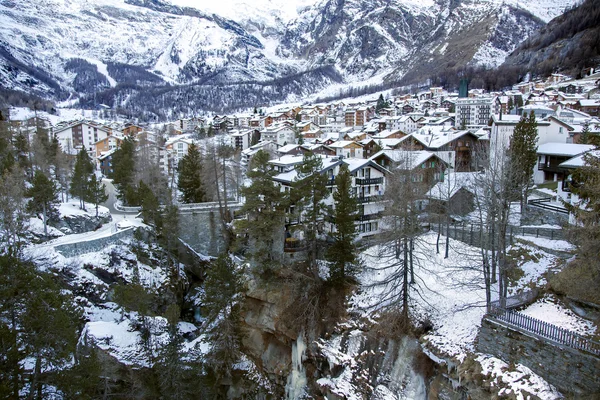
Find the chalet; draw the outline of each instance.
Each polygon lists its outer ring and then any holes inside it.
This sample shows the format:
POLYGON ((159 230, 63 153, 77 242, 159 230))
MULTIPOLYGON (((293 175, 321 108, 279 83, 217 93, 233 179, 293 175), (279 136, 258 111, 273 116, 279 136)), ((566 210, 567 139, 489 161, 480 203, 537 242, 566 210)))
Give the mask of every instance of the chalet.
POLYGON ((346 141, 359 141, 365 139, 370 136, 365 132, 363 131, 354 131, 354 130, 349 132, 343 133, 342 139, 346 141))
MULTIPOLYGON (((144 130, 143 128, 137 125, 133 124, 126 124, 121 130, 122 134, 127 136, 134 137, 140 132, 144 130)), ((180 126, 179 129, 181 129, 180 126)))
POLYGON ((101 172, 103 176, 107 177, 111 175, 113 171, 113 164, 112 157, 114 153, 117 149, 112 149, 100 155, 97 159, 98 164, 101 172))
POLYGON ((363 158, 363 147, 358 143, 354 141, 343 140, 337 141, 330 144, 328 146, 336 151, 336 156, 342 156, 345 158, 363 158))
POLYGON ((105 153, 111 150, 116 149, 120 147, 123 137, 115 135, 111 135, 97 141, 93 145, 95 149, 95 154, 96 158, 105 153))
POLYGON ((412 180, 415 182, 423 182, 431 188, 435 183, 444 180, 444 174, 448 167, 448 164, 433 152, 424 150, 417 151, 397 150, 382 150, 369 159, 391 171, 397 170, 412 171, 412 180))
POLYGON ((330 147, 326 145, 321 143, 316 143, 318 144, 303 145, 303 147, 309 151, 313 152, 313 153, 332 157, 336 155, 336 151, 330 147))
POLYGON ((318 139, 322 137, 323 133, 324 132, 320 129, 317 129, 313 130, 305 131, 301 132, 301 137, 302 135, 303 139, 309 139, 307 140, 314 139, 318 139))
POLYGON ((600 116, 600 99, 581 99, 574 105, 573 109, 584 112, 592 116, 600 116))
POLYGON ((363 146, 363 158, 369 158, 381 150, 381 147, 377 141, 372 138, 369 138, 362 140, 358 143, 363 146))
POLYGON ((406 105, 402 106, 401 111, 402 114, 408 114, 416 111, 416 109, 413 105, 409 104, 404 104, 406 105))
POLYGON ((240 163, 243 171, 246 171, 249 166, 251 161, 255 154, 262 150, 267 152, 271 158, 275 157, 278 146, 275 142, 267 141, 262 141, 241 152, 241 159, 240 163))
POLYGON ((378 139, 384 139, 401 138, 406 136, 408 135, 400 130, 384 130, 373 136, 373 139, 377 140, 378 139))
MULTIPOLYGON (((337 157, 330 157, 322 156, 322 162, 323 166, 320 172, 328 177, 327 186, 332 194, 335 189, 335 178, 339 172, 341 165, 346 164, 352 176, 352 191, 356 196, 359 210, 355 224, 359 237, 365 237, 378 233, 380 229, 380 221, 384 206, 382 199, 385 189, 385 176, 388 171, 384 168, 370 160, 362 159, 341 159, 337 157)), ((286 156, 279 159, 269 161, 279 173, 273 179, 280 186, 282 191, 288 192, 292 190, 293 184, 298 178, 297 167, 302 164, 303 156, 286 156)), ((336 226, 326 219, 324 223, 324 229, 326 233, 332 233, 336 226)), ((333 206, 333 199, 330 195, 325 201, 326 205, 333 206)), ((292 231, 288 231, 290 236, 292 231)))
POLYGON ((473 192, 474 172, 453 172, 446 175, 444 179, 438 182, 425 194, 429 202, 428 207, 428 211, 432 214, 442 215, 448 213, 454 219, 464 217, 475 209, 475 203, 474 201, 475 193, 473 192))
POLYGON ((293 155, 302 155, 307 152, 308 152, 308 149, 307 149, 301 145, 295 144, 289 144, 281 147, 277 149, 277 152, 278 156, 293 155))
POLYGON ((479 138, 468 130, 459 131, 442 127, 430 127, 423 129, 408 136, 402 146, 407 149, 424 150, 443 152, 452 152, 454 158, 454 162, 451 166, 458 172, 468 172, 477 168, 473 157, 473 153, 476 149, 479 138))
POLYGON ((537 169, 534 173, 534 183, 539 184, 548 181, 564 181, 567 171, 561 164, 572 158, 580 155, 594 149, 593 145, 576 144, 558 143, 546 143, 539 146, 537 152, 538 158, 537 169))

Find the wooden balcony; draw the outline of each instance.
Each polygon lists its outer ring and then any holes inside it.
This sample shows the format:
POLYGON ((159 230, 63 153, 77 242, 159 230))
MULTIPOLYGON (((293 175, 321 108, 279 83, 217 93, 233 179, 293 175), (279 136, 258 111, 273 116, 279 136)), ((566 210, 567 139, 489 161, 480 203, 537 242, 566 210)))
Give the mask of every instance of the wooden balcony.
POLYGON ((356 178, 356 185, 369 185, 382 184, 383 182, 383 177, 378 177, 380 178, 356 178))
POLYGON ((293 253, 303 251, 305 251, 307 248, 306 242, 304 240, 300 240, 295 238, 286 238, 284 244, 284 252, 289 253, 293 253))

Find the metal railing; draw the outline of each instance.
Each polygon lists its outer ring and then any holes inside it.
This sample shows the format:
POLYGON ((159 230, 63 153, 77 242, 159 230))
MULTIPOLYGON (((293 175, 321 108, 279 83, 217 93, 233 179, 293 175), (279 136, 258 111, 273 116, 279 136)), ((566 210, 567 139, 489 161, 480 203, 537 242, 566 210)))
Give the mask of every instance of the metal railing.
POLYGON ((600 356, 600 342, 595 341, 568 330, 523 314, 518 312, 507 310, 491 304, 487 317, 505 325, 513 327, 528 333, 532 333, 546 340, 550 341, 575 349, 588 352, 600 356))
POLYGON ((550 203, 553 199, 553 197, 547 197, 545 198, 528 200, 527 204, 547 210, 551 211, 565 214, 569 214, 569 211, 565 208, 560 206, 556 206, 551 204, 547 204, 545 203, 550 203))

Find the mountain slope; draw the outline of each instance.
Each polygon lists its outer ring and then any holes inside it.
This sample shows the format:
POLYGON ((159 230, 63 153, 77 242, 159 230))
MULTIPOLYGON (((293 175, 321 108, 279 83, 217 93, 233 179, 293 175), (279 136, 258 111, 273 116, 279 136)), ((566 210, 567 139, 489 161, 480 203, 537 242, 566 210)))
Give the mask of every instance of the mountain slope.
MULTIPOLYGON (((224 13, 219 15, 188 7, 182 7, 160 0, 35 0, 25 2, 0 0, 0 77, 5 88, 30 91, 57 99, 76 96, 82 106, 95 107, 99 104, 152 113, 160 119, 168 115, 162 109, 175 106, 181 113, 200 109, 220 112, 278 101, 298 99, 322 89, 334 82, 352 86, 369 84, 420 83, 439 72, 474 65, 496 66, 525 38, 544 25, 543 19, 578 0, 561 0, 546 10, 534 1, 500 0, 477 1, 471 0, 324 0, 311 5, 312 0, 297 0, 284 10, 284 2, 272 0, 258 3, 253 12, 246 0, 228 0, 240 9, 226 11, 219 4, 205 10, 224 13), (159 97, 149 112, 147 97, 150 93, 159 97), (227 16, 240 18, 238 23, 227 16)), ((174 0, 184 5, 188 0, 174 0)))
POLYGON ((531 72, 536 75, 545 75, 558 71, 575 76, 581 73, 582 68, 597 67, 600 63, 600 0, 587 0, 579 6, 554 19, 545 27, 525 41, 511 54, 507 57, 503 67, 519 67, 525 72, 531 72))

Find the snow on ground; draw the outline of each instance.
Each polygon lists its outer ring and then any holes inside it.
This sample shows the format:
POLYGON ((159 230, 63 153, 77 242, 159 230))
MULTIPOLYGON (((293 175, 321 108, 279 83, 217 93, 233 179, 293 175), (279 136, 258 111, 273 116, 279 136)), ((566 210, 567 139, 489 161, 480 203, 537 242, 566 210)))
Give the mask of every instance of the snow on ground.
MULTIPOLYGON (((86 210, 80 210, 79 200, 75 199, 60 204, 58 208, 59 213, 62 218, 70 216, 77 216, 86 215, 92 217, 96 217, 96 205, 89 203, 85 203, 86 210)), ((99 204, 98 209, 98 215, 101 219, 110 215, 109 209, 99 204)))
POLYGON ((582 318, 569 309, 562 305, 560 301, 551 295, 547 295, 521 311, 521 313, 529 316, 577 333, 581 335, 591 336, 595 334, 597 330, 596 326, 592 322, 582 318))
MULTIPOLYGON (((120 320, 104 321, 96 321, 88 322, 83 329, 82 336, 88 340, 92 340, 100 348, 106 351, 126 365, 133 365, 139 367, 146 367, 150 365, 149 359, 156 355, 153 350, 153 355, 144 353, 141 348, 140 344, 142 340, 140 332, 136 330, 135 325, 141 317, 135 312, 125 313, 120 320)), ((166 342, 168 335, 166 331, 168 323, 164 317, 143 317, 152 334, 151 341, 151 345, 154 350, 158 348, 166 342)))
MULTIPOLYGON (((451 247, 448 259, 444 259, 444 237, 440 243, 440 254, 436 254, 436 233, 428 233, 415 242, 416 249, 415 270, 416 284, 411 287, 412 310, 421 318, 430 320, 435 327, 426 339, 449 356, 462 360, 467 353, 474 350, 473 344, 479 328, 481 319, 485 313, 485 293, 482 285, 479 249, 467 245, 451 239, 450 243, 451 247)), ((379 305, 383 301, 392 301, 387 297, 388 293, 399 294, 398 282, 392 282, 388 285, 377 284, 389 277, 392 271, 384 270, 386 260, 378 252, 379 248, 371 248, 363 256, 365 271, 360 278, 364 289, 352 298, 353 306, 364 311, 379 305)))
POLYGON ((533 243, 537 246, 548 249, 552 250, 565 251, 570 251, 575 249, 574 245, 564 240, 553 240, 545 238, 538 237, 532 236, 515 236, 516 240, 517 239, 528 241, 533 243))
MULTIPOLYGON (((39 236, 44 235, 44 224, 42 219, 34 217, 29 219, 29 225, 26 229, 35 235, 39 236)), ((47 230, 48 236, 53 237, 59 237, 64 236, 64 233, 57 229, 48 225, 47 230)))
POLYGON ((479 355, 476 359, 481 365, 483 374, 492 378, 493 384, 497 387, 503 387, 499 392, 499 396, 510 398, 511 392, 517 400, 524 400, 532 398, 529 394, 533 394, 541 399, 562 399, 563 397, 556 389, 528 368, 520 364, 515 365, 514 368, 510 368, 508 364, 497 358, 486 355, 479 355))
MULTIPOLYGON (((490 376, 495 385, 500 388, 500 394, 507 396, 512 392, 517 399, 528 399, 531 393, 541 399, 553 400, 563 398, 553 387, 527 368, 519 364, 510 366, 494 357, 475 353, 474 342, 479 330, 481 320, 485 313, 485 294, 479 264, 480 254, 478 249, 451 239, 449 257, 444 259, 444 236, 440 242, 440 254, 436 254, 436 233, 429 233, 422 236, 415 244, 416 255, 415 266, 416 284, 411 287, 411 313, 421 319, 429 319, 434 328, 423 338, 428 346, 435 349, 435 354, 443 354, 460 362, 470 354, 476 354, 476 360, 481 363, 484 375, 490 376)), ((386 264, 385 254, 379 253, 379 248, 373 247, 362 254, 365 270, 360 277, 362 288, 350 301, 354 310, 368 314, 369 310, 391 300, 385 295, 391 291, 398 295, 398 282, 391 282, 388 286, 376 284, 390 278, 392 271, 383 269, 386 264)), ((509 295, 517 293, 533 284, 540 286, 545 284, 544 274, 557 258, 527 243, 517 243, 511 248, 527 255, 516 261, 523 271, 523 276, 510 288, 509 295)), ((578 317, 548 296, 523 310, 524 314, 585 334, 593 334, 595 328, 592 324, 578 317)), ((495 286, 492 290, 492 301, 498 297, 495 286)), ((426 347, 426 353, 432 353, 426 347)))

